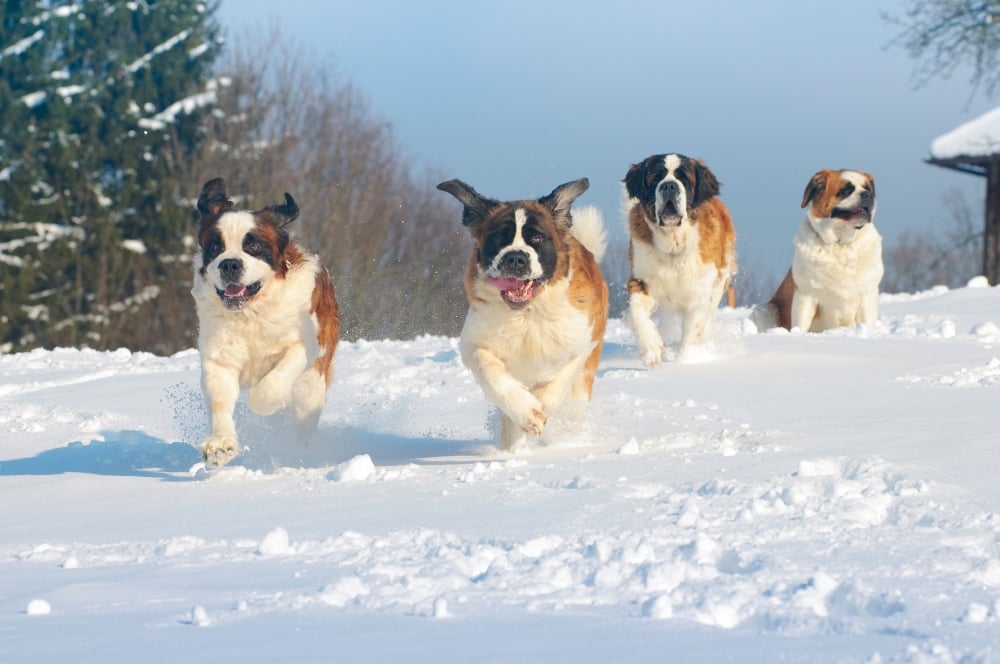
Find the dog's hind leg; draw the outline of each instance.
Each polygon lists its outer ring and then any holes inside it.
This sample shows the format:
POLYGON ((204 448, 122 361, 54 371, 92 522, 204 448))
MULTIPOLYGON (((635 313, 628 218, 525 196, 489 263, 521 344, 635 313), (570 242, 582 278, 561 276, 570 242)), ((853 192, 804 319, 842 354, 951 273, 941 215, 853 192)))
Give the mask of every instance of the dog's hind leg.
POLYGON ((325 380, 315 368, 311 367, 298 378, 292 387, 292 401, 296 426, 300 435, 307 435, 315 431, 326 400, 327 392, 327 385, 325 380))
POLYGON ((288 406, 291 399, 294 384, 306 369, 308 361, 305 348, 298 346, 291 346, 268 373, 255 385, 250 390, 248 396, 248 404, 255 413, 262 415, 271 415, 288 406))

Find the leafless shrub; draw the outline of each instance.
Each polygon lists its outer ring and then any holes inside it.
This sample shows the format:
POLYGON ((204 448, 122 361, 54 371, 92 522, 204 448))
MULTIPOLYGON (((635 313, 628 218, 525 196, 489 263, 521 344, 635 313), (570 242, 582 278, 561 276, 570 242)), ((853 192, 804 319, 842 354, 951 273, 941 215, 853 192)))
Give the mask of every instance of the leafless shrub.
POLYGON ((974 220, 978 218, 960 190, 949 190, 943 198, 949 215, 940 231, 920 232, 908 231, 902 234, 898 242, 884 250, 885 275, 880 288, 885 292, 915 292, 939 285, 954 287, 964 285, 971 278, 981 273, 982 242, 983 232, 977 229, 974 220))

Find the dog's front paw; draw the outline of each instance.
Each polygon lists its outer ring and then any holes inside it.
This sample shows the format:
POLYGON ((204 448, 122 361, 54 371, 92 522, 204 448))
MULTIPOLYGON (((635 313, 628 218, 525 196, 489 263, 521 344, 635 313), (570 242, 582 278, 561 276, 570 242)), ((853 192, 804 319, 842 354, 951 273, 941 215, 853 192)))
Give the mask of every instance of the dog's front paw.
POLYGON ((517 428, 526 433, 539 437, 544 429, 547 418, 544 405, 533 393, 523 388, 515 392, 507 410, 508 414, 517 428))
POLYGON ((539 436, 542 434, 547 420, 547 416, 543 410, 539 407, 530 409, 519 425, 522 431, 530 435, 539 436))
POLYGON ((648 368, 652 368, 659 365, 662 361, 665 351, 665 345, 662 341, 657 344, 651 344, 640 346, 640 357, 644 365, 648 368))
POLYGON ((254 413, 267 416, 282 410, 287 404, 290 394, 289 387, 276 381, 271 381, 266 378, 249 390, 248 397, 248 405, 254 413))
POLYGON ((236 457, 239 451, 239 446, 235 438, 222 435, 211 435, 203 442, 201 447, 204 461, 207 465, 221 467, 236 457))

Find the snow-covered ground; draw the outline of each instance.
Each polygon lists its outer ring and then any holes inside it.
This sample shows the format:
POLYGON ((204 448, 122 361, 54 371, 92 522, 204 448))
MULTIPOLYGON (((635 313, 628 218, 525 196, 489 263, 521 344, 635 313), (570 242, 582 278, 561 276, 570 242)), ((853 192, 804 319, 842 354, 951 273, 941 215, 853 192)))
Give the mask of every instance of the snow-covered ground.
POLYGON ((751 332, 746 310, 720 311, 712 346, 648 372, 640 364, 630 334, 618 320, 611 323, 591 409, 580 424, 551 422, 548 444, 511 457, 494 446, 494 418, 449 338, 343 343, 337 354, 337 374, 317 439, 306 445, 284 435, 280 425, 238 409, 246 451, 232 466, 206 474, 195 447, 206 433, 194 350, 166 358, 141 353, 59 350, 0 356, 0 662, 221 661, 510 662, 719 661, 1000 662, 1000 290, 978 281, 962 289, 883 297, 879 324, 873 329, 838 330, 818 335, 751 332))

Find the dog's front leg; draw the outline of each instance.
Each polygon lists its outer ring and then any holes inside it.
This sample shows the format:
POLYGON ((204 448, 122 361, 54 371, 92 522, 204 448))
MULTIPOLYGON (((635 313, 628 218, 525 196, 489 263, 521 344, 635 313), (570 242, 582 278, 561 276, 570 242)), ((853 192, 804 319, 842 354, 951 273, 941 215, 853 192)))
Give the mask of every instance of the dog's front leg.
MULTIPOLYGON (((547 417, 543 404, 526 386, 511 375, 502 361, 492 352, 483 348, 476 348, 470 355, 466 363, 473 373, 487 400, 493 403, 508 417, 516 428, 528 434, 540 436, 544 428, 547 417)), ((519 445, 513 432, 502 436, 505 449, 510 449, 519 445)))
POLYGON ((796 291, 792 301, 791 316, 791 325, 792 329, 797 328, 803 332, 809 332, 818 310, 818 300, 814 297, 804 294, 800 289, 796 291))
POLYGON ((681 339, 678 351, 683 356, 690 346, 700 344, 704 339, 710 324, 714 310, 710 305, 698 305, 685 312, 683 316, 681 339))
POLYGON ((870 327, 877 321, 878 311, 878 291, 875 287, 872 291, 862 294, 859 309, 859 323, 863 324, 870 327))
POLYGON ((634 278, 629 280, 629 304, 626 322, 633 331, 635 336, 640 356, 644 364, 648 367, 656 366, 661 362, 665 349, 665 344, 651 317, 657 306, 655 301, 645 290, 644 284, 639 280, 634 278))
POLYGON ((250 390, 248 396, 248 404, 255 413, 263 415, 271 415, 288 406, 291 400, 293 384, 306 369, 308 361, 305 348, 300 344, 296 344, 289 347, 270 371, 255 385, 250 390))
POLYGON ((204 460, 208 465, 222 466, 234 458, 239 451, 233 413, 240 390, 238 374, 231 369, 209 362, 203 362, 202 384, 211 423, 211 434, 203 441, 201 448, 204 460))

